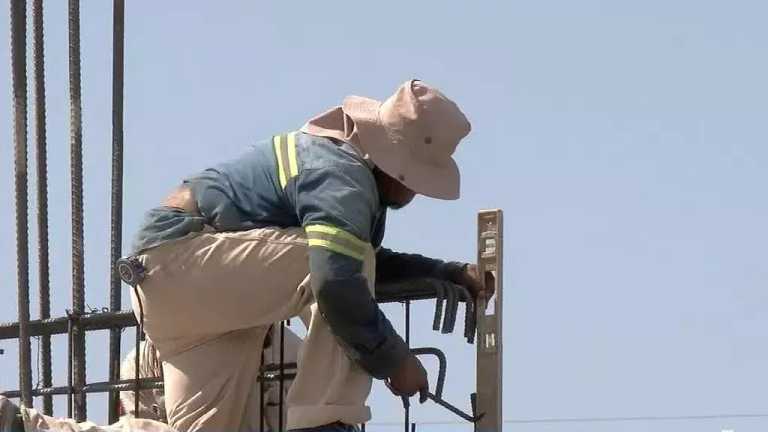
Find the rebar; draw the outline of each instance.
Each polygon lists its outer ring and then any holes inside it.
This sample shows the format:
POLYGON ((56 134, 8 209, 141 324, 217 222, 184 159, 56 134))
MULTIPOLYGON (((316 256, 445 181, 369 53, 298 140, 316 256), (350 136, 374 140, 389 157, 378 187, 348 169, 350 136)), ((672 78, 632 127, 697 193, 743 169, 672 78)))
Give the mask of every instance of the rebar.
MULTIPOLYGON (((40 319, 50 318, 49 245, 48 218, 48 195, 46 109, 45 74, 43 0, 34 0, 33 5, 34 61, 35 101, 36 159, 37 199, 38 260, 39 310, 40 319)), ((42 387, 52 387, 51 355, 51 339, 49 335, 41 336, 40 367, 42 374, 42 387)), ((43 413, 51 416, 53 409, 51 395, 43 395, 43 413)))
POLYGON ((280 336, 279 359, 279 395, 278 400, 279 406, 278 431, 283 431, 284 395, 285 368, 284 359, 285 325, 285 321, 280 321, 280 336))
POLYGON ((136 355, 134 359, 134 382, 136 386, 134 390, 134 416, 139 417, 139 401, 138 386, 140 379, 140 359, 144 356, 139 355, 141 346, 141 340, 143 332, 143 326, 144 316, 143 303, 136 286, 132 286, 139 308, 139 319, 135 334, 135 351, 136 355))
MULTIPOLYGON (((122 247, 123 178, 123 102, 124 80, 124 0, 113 0, 113 69, 112 92, 112 169, 110 234, 111 232, 110 253, 110 311, 115 312, 121 310, 121 281, 116 266, 116 261, 121 257, 122 247)), ((110 333, 109 348, 109 381, 119 381, 120 359, 120 345, 121 333, 119 329, 112 329, 110 333)), ((111 392, 109 396, 109 419, 110 425, 118 420, 118 414, 119 393, 111 392)))
MULTIPOLYGON (((132 327, 137 325, 133 311, 120 311, 115 313, 109 312, 87 314, 80 317, 80 327, 85 331, 132 327)), ((58 317, 42 320, 30 320, 28 327, 30 337, 50 335, 64 334, 68 333, 68 317, 58 317)), ((19 338, 19 322, 9 323, 0 324, 0 340, 19 338)))
MULTIPOLYGON (((72 389, 73 394, 82 393, 99 393, 110 392, 131 391, 137 388, 137 383, 132 379, 128 380, 121 380, 114 382, 100 382, 87 384, 79 390, 72 389)), ((69 386, 58 386, 56 387, 48 387, 33 389, 32 396, 58 395, 67 395, 69 391, 69 386)), ((142 378, 138 385, 139 390, 156 389, 163 389, 163 382, 162 378, 156 377, 150 378, 142 378)), ((0 392, 0 395, 10 398, 16 398, 20 396, 20 390, 11 390, 13 391, 0 392)))
MULTIPOLYGON (((82 137, 81 65, 80 50, 80 7, 79 0, 69 0, 68 16, 69 20, 69 79, 70 101, 70 133, 71 155, 72 228, 72 300, 73 312, 77 314, 83 314, 85 305, 83 210, 82 137)), ((85 384, 86 374, 85 333, 76 323, 73 327, 73 385, 79 389, 85 384)), ((74 418, 78 421, 85 421, 87 412, 85 394, 79 393, 74 396, 74 418)))
POLYGON ((10 0, 12 74, 14 107, 15 198, 16 224, 18 310, 19 328, 19 377, 21 392, 21 402, 23 406, 32 408, 31 383, 30 337, 28 331, 29 316, 28 231, 28 195, 27 184, 28 180, 27 163, 27 89, 26 66, 26 0, 10 0))
MULTIPOLYGON (((410 349, 410 301, 406 300, 404 305, 405 307, 405 340, 406 344, 410 349)), ((408 428, 410 423, 410 406, 406 403, 404 406, 404 424, 405 432, 408 432, 408 428)))
MULTIPOLYGON (((265 388, 263 377, 261 370, 258 377, 259 385, 259 390, 260 394, 259 403, 260 404, 259 411, 260 415, 259 426, 259 432, 265 432, 265 415, 264 411, 265 405, 264 401, 265 393, 265 388)), ((262 348, 261 357, 261 364, 264 365, 264 351, 262 348)))

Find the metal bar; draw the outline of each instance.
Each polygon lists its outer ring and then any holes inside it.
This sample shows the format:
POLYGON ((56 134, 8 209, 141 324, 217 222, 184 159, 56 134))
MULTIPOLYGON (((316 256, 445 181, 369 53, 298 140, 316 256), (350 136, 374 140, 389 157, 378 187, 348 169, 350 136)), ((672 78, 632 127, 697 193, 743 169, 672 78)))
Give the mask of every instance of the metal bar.
MULTIPOLYGON (((265 407, 264 399, 265 393, 265 387, 263 377, 263 371, 260 370, 259 374, 257 378, 259 382, 259 388, 260 396, 259 401, 260 405, 259 414, 260 412, 259 428, 259 432, 265 432, 265 415, 264 411, 265 407)), ((264 360, 264 351, 262 348, 261 357, 261 362, 263 366, 264 360)))
MULTIPOLYGON (((136 384, 132 378, 128 380, 120 380, 116 382, 98 382, 85 385, 79 392, 73 389, 73 393, 101 393, 114 391, 118 392, 123 391, 131 391, 136 388, 136 384)), ((64 395, 68 394, 69 386, 59 386, 57 387, 49 387, 34 389, 32 391, 32 396, 59 395, 64 395)), ((151 378, 141 378, 139 385, 139 390, 150 389, 163 389, 163 382, 162 378, 156 377, 151 378)), ((0 392, 0 395, 10 398, 17 398, 21 395, 19 390, 11 390, 13 391, 0 392)))
POLYGON ((67 417, 72 419, 73 411, 73 401, 72 397, 73 381, 73 372, 72 368, 73 362, 72 355, 73 351, 72 334, 72 325, 73 323, 71 319, 68 319, 67 325, 68 345, 67 343, 68 349, 67 376, 67 417))
MULTIPOLYGON (((34 0, 33 6, 34 62, 36 151, 37 195, 37 210, 39 285, 39 313, 42 320, 50 317, 49 252, 48 213, 48 196, 47 153, 45 73, 43 0, 34 0)), ((41 337, 40 368, 42 372, 42 387, 52 387, 51 352, 51 340, 49 334, 41 337)), ((53 408, 51 395, 43 395, 43 414, 52 415, 53 408)))
MULTIPOLYGON (((116 261, 121 257, 122 247, 123 180, 123 122, 124 62, 124 0, 113 0, 113 69, 112 92, 112 169, 110 230, 111 234, 110 263, 110 311, 119 311, 121 307, 121 293, 122 285, 116 266, 116 261)), ((111 329, 109 343, 109 381, 119 381, 120 361, 120 347, 121 331, 117 329, 111 329)), ((108 418, 110 424, 115 423, 119 417, 118 407, 119 401, 119 392, 111 392, 109 396, 108 418)))
POLYGON ((268 374, 261 376, 257 376, 257 381, 262 382, 279 382, 281 378, 290 380, 295 378, 298 375, 295 373, 285 373, 281 375, 278 373, 274 374, 268 374))
POLYGON ((284 365, 269 363, 271 364, 263 365, 260 369, 261 372, 274 372, 283 370, 283 372, 287 369, 295 369, 298 367, 296 362, 288 362, 282 364, 284 365))
MULTIPOLYGON (((132 327, 137 325, 133 311, 120 311, 118 312, 108 312, 84 315, 80 319, 80 326, 85 331, 105 330, 115 328, 121 328, 132 327)), ((40 320, 30 320, 28 327, 30 337, 49 335, 66 334, 68 331, 68 317, 57 317, 40 320)), ((19 322, 0 324, 0 340, 19 338, 19 322)))
MULTIPOLYGON (((405 304, 405 340, 406 344, 410 349, 410 301, 406 299, 405 304)), ((410 416, 410 405, 406 403, 404 405, 404 432, 409 432, 410 416)))
POLYGON ((486 286, 493 286, 496 294, 490 299, 478 299, 477 310, 478 336, 476 364, 477 414, 482 417, 475 428, 479 432, 500 432, 502 428, 502 347, 502 333, 503 325, 502 318, 503 306, 502 297, 503 231, 503 217, 502 210, 483 210, 478 213, 478 249, 477 262, 479 274, 483 276, 486 286))
MULTIPOLYGON (((69 0, 68 18, 69 22, 69 80, 70 102, 71 179, 72 201, 72 305, 74 314, 83 314, 85 304, 83 212, 82 147, 82 115, 81 82, 80 25, 80 7, 79 0, 69 0)), ((83 387, 86 380, 86 364, 85 333, 77 323, 73 328, 73 366, 74 372, 73 385, 77 388, 83 387)), ((86 398, 84 394, 79 393, 75 396, 74 407, 74 419, 79 422, 85 420, 87 415, 86 398)))
POLYGON ((438 397, 442 397, 443 390, 446 376, 447 376, 447 359, 444 353, 440 349, 432 347, 423 347, 419 348, 414 348, 410 349, 411 353, 416 356, 425 355, 432 355, 436 357, 438 361, 438 375, 434 394, 438 397))
POLYGON ((280 321, 280 331, 279 374, 279 397, 278 395, 279 406, 278 431, 283 432, 284 394, 284 382, 285 378, 284 359, 285 325, 285 321, 280 321))
MULTIPOLYGON (((467 421, 473 423, 481 422, 485 416, 482 414, 476 416, 470 415, 441 398, 430 392, 427 392, 427 398, 467 421)), ((501 428, 497 429, 492 429, 496 432, 502 432, 501 428)))
POLYGON ((21 405, 32 408, 33 404, 31 393, 31 369, 30 338, 28 330, 29 317, 28 230, 28 201, 27 142, 27 88, 26 65, 26 0, 11 0, 10 9, 11 33, 12 78, 14 109, 14 136, 15 162, 14 166, 15 182, 16 238, 19 335, 19 379, 21 391, 21 405))
POLYGON ((140 380, 140 357, 141 359, 140 351, 143 329, 144 313, 142 300, 139 294, 137 286, 133 285, 134 294, 137 300, 139 308, 139 319, 138 326, 135 333, 135 354, 136 352, 134 367, 134 382, 136 386, 134 389, 134 415, 139 418, 139 403, 138 384, 140 380))

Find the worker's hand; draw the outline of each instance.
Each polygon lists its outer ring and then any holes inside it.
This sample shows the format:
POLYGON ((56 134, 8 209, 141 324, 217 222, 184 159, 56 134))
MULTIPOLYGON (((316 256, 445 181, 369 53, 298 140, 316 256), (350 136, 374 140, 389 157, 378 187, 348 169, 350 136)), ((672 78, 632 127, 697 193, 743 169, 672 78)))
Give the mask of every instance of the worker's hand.
POLYGON ((460 273, 457 274, 452 282, 467 288, 474 298, 479 299, 487 299, 493 296, 494 292, 494 284, 492 280, 483 280, 478 272, 477 264, 467 264, 460 273))
POLYGON ((393 376, 388 379, 385 383, 392 393, 398 396, 410 397, 417 393, 420 393, 420 403, 427 401, 428 384, 427 373, 419 359, 413 355, 409 355, 393 376))

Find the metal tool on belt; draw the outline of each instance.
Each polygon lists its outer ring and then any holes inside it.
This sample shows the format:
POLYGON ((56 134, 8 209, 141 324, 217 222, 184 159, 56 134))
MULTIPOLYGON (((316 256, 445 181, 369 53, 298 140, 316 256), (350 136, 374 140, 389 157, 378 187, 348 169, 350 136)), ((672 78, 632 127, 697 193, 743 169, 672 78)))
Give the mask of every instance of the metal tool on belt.
POLYGON ((127 284, 133 287, 135 287, 144 280, 146 273, 145 268, 138 258, 132 256, 120 258, 116 262, 116 268, 121 279, 127 284))

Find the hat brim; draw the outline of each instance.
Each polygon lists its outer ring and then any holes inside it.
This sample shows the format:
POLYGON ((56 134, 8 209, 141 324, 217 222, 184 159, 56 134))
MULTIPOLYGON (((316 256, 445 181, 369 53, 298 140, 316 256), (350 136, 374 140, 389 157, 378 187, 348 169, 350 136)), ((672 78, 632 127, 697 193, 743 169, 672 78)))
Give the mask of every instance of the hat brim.
POLYGON ((437 199, 452 200, 458 199, 460 195, 460 173, 455 160, 451 157, 436 163, 425 163, 410 157, 407 147, 401 144, 396 144, 398 135, 382 124, 379 114, 382 103, 373 99, 357 96, 348 96, 343 103, 343 111, 354 120, 359 140, 359 145, 370 157, 376 166, 389 175, 402 183, 414 192, 437 199))

